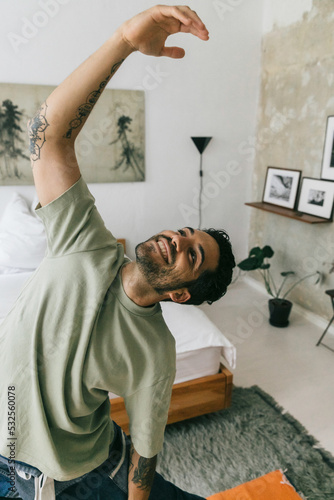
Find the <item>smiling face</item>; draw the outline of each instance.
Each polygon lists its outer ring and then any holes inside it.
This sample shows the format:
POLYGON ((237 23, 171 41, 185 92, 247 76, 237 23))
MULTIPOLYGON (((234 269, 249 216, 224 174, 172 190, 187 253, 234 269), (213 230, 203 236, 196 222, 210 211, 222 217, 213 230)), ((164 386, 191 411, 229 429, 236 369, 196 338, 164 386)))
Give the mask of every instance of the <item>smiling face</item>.
POLYGON ((142 273, 145 277, 148 283, 160 294, 181 289, 188 283, 197 279, 206 270, 213 271, 217 268, 219 259, 219 247, 214 238, 205 232, 187 227, 177 231, 165 230, 144 242, 136 246, 136 261, 142 273))

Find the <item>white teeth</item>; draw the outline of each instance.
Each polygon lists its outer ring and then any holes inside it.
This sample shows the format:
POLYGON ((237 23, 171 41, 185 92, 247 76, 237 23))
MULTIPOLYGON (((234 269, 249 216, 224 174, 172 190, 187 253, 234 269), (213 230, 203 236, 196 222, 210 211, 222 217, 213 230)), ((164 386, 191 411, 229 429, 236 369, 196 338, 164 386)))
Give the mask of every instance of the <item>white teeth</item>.
POLYGON ((158 243, 160 249, 162 254, 165 261, 168 262, 168 256, 167 251, 164 244, 159 240, 158 243))

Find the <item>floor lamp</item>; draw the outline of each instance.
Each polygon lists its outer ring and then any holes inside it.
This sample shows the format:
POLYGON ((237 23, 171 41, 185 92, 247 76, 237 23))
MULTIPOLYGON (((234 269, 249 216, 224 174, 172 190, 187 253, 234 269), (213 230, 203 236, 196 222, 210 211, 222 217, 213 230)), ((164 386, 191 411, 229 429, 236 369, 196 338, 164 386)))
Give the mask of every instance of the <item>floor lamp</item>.
POLYGON ((202 155, 204 151, 209 143, 211 141, 212 137, 191 137, 191 138, 196 146, 200 154, 200 169, 199 173, 200 177, 200 182, 199 203, 199 229, 201 228, 202 218, 201 207, 201 203, 203 183, 202 159, 202 155))

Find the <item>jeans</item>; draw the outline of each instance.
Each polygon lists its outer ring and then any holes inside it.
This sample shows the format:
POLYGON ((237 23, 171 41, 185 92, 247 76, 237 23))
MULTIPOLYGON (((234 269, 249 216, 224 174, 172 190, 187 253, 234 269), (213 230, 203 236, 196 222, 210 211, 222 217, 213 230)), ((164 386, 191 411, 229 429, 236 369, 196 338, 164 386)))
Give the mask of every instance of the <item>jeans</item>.
MULTIPOLYGON (((48 478, 37 469, 21 462, 15 461, 15 476, 12 462, 0 455, 0 497, 11 498, 21 498, 25 500, 32 500, 37 499, 44 500, 126 500, 128 496, 128 467, 131 442, 116 423, 114 439, 110 446, 108 459, 98 467, 90 472, 73 480, 61 482, 48 478)), ((201 497, 185 492, 166 480, 156 472, 154 478, 149 500, 205 500, 201 497)))

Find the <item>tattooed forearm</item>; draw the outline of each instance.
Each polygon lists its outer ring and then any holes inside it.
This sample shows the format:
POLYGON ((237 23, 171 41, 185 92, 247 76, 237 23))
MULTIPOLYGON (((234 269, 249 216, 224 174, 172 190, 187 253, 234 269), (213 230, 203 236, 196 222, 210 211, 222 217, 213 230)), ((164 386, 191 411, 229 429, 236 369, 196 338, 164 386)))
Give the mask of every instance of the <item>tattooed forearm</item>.
POLYGON ((116 63, 112 66, 110 74, 101 82, 98 89, 91 92, 86 99, 86 102, 79 106, 76 112, 75 118, 69 122, 69 128, 63 137, 67 139, 71 138, 73 131, 82 125, 83 120, 87 118, 92 110, 103 91, 106 86, 113 75, 117 70, 124 60, 124 59, 116 63))
POLYGON ((136 468, 134 469, 133 473, 132 482, 137 485, 137 488, 144 490, 150 490, 152 485, 155 472, 156 463, 158 458, 156 456, 149 459, 143 457, 139 457, 138 464, 136 468))
POLYGON ((41 106, 33 118, 29 120, 28 125, 28 130, 30 145, 29 143, 30 155, 32 162, 40 159, 41 149, 46 141, 45 132, 49 124, 46 117, 47 109, 47 104, 45 101, 41 106))

